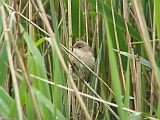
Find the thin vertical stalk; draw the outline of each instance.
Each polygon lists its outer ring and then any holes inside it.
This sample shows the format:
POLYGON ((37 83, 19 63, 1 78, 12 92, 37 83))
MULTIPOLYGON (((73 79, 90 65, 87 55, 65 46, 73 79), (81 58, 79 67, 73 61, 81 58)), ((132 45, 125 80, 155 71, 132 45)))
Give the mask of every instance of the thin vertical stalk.
MULTIPOLYGON (((68 3, 68 20, 69 34, 69 46, 73 46, 72 45, 72 20, 71 16, 72 18, 71 11, 71 0, 69 0, 68 3)), ((69 50, 71 51, 73 50, 69 47, 69 50)), ((71 56, 70 55, 70 57, 71 57, 71 56)))
MULTIPOLYGON (((99 73, 100 61, 100 56, 99 43, 99 26, 98 28, 99 24, 99 17, 98 8, 98 4, 97 0, 96 1, 96 24, 97 28, 96 26, 97 40, 96 48, 97 50, 97 54, 98 64, 96 72, 97 71, 96 73, 98 74, 99 73)), ((97 77, 96 79, 96 83, 95 86, 96 84, 95 88, 97 85, 97 77)), ((95 90, 97 89, 96 87, 95 90)))
MULTIPOLYGON (((72 18, 71 11, 71 0, 68 0, 68 20, 69 34, 69 46, 72 46, 72 19, 71 16, 72 18)), ((70 101, 75 101, 73 100, 74 98, 75 97, 71 97, 75 95, 70 92, 68 92, 68 96, 69 106, 68 107, 70 112, 71 110, 71 105, 72 107, 72 111, 73 111, 73 107, 75 103, 70 101)), ((71 65, 69 62, 69 69, 68 67, 69 71, 69 73, 72 77, 72 72, 71 65)), ((68 81, 68 86, 70 89, 71 86, 69 82, 68 81)), ((72 51, 71 47, 69 47, 69 50, 72 51)), ((72 57, 69 53, 69 57, 71 58, 72 57)), ((74 112, 71 113, 73 113, 73 117, 74 116, 74 112)), ((80 29, 79 30, 80 32, 80 29)))
POLYGON ((18 87, 18 83, 16 78, 16 74, 14 68, 12 57, 11 51, 11 47, 9 39, 9 32, 7 32, 8 29, 6 20, 6 16, 4 8, 1 3, 0 1, 0 5, 1 7, 0 9, 2 14, 2 18, 4 30, 6 32, 4 32, 6 43, 7 41, 7 51, 9 62, 10 68, 12 75, 11 73, 12 77, 13 83, 15 95, 16 105, 18 113, 18 118, 19 120, 23 120, 23 117, 21 109, 21 105, 19 92, 18 87))
MULTIPOLYGON (((95 47, 96 42, 97 38, 96 40, 97 36, 97 26, 98 28, 97 23, 96 21, 95 26, 95 28, 93 36, 92 47, 93 50, 95 47)), ((99 23, 100 22, 100 20, 98 21, 99 23)), ((98 26, 99 24, 98 22, 98 26)))
MULTIPOLYGON (((151 81, 151 85, 150 98, 150 114, 151 116, 153 112, 153 108, 154 94, 154 74, 152 70, 151 81)), ((155 20, 156 22, 155 17, 155 9, 154 7, 153 16, 153 26, 152 24, 153 28, 152 36, 153 42, 153 47, 152 52, 155 53, 155 47, 156 41, 155 42, 156 31, 156 24, 155 20)), ((154 54, 153 53, 153 55, 154 55, 154 54)))
POLYGON ((131 65, 130 69, 131 67, 131 75, 133 87, 132 86, 133 90, 134 102, 134 106, 135 104, 136 106, 135 101, 136 103, 135 98, 135 87, 134 83, 136 82, 134 82, 136 78, 135 77, 135 72, 136 74, 135 67, 135 61, 134 52, 133 48, 131 44, 131 37, 129 32, 127 23, 128 19, 127 4, 125 0, 123 0, 123 8, 124 12, 123 17, 124 15, 124 20, 126 31, 126 39, 129 46, 128 47, 129 54, 130 52, 132 54, 132 58, 130 62, 130 67, 131 65))
POLYGON ((81 0, 79 0, 79 27, 78 25, 79 29, 79 40, 81 40, 81 0))
MULTIPOLYGON (((131 39, 129 35, 127 23, 128 19, 128 8, 127 1, 125 0, 123 0, 123 13, 124 21, 126 29, 126 37, 128 44, 129 42, 128 46, 129 44, 128 51, 131 52, 131 39)), ((129 71, 130 66, 129 64, 131 64, 131 63, 128 59, 128 64, 127 63, 128 68, 127 66, 126 80, 126 88, 125 97, 124 101, 125 107, 129 108, 130 100, 129 95, 130 97, 130 78, 129 80, 130 76, 129 77, 130 69, 129 71)), ((128 116, 128 113, 124 114, 128 116)))
POLYGON ((134 51, 132 48, 131 52, 132 54, 131 67, 132 65, 131 73, 132 77, 131 75, 132 79, 133 92, 134 102, 135 109, 137 109, 137 105, 136 107, 137 103, 136 98, 136 83, 137 79, 136 72, 135 59, 134 51))
MULTIPOLYGON (((22 0, 20 0, 19 3, 19 8, 18 9, 20 10, 18 10, 20 13, 22 6, 22 0)), ((18 17, 18 21, 20 21, 20 16, 16 16, 18 17)))
MULTIPOLYGON (((71 96, 70 96, 72 100, 72 106, 71 104, 72 108, 72 116, 73 120, 78 120, 77 113, 77 108, 76 104, 75 106, 76 102, 74 94, 73 95, 71 91, 71 96)), ((69 92, 69 91, 68 90, 68 92, 69 92)))
POLYGON ((137 103, 136 107, 136 111, 141 112, 142 110, 142 106, 141 95, 142 97, 141 92, 141 65, 140 58, 138 55, 136 58, 136 77, 137 75, 136 79, 137 78, 135 82, 136 84, 136 105, 137 103))
MULTIPOLYGON (((99 43, 99 26, 98 28, 99 24, 99 17, 98 8, 98 4, 97 0, 96 1, 96 24, 97 28, 96 26, 97 41, 96 45, 97 53, 97 61, 98 59, 97 64, 97 68, 96 73, 98 74, 99 73, 100 61, 100 56, 99 43)), ((95 92, 97 89, 98 79, 96 77, 94 88, 95 92)), ((95 109, 92 109, 92 115, 93 117, 94 110, 95 109)), ((94 107, 95 103, 93 102, 92 108, 95 108, 94 107)))
POLYGON ((120 72, 122 73, 120 73, 122 76, 122 85, 123 85, 121 89, 122 89, 122 94, 124 89, 124 91, 126 91, 125 80, 125 78, 123 72, 122 62, 121 58, 119 45, 117 32, 115 19, 113 5, 112 0, 111 1, 111 6, 112 12, 112 16, 114 28, 115 37, 116 41, 117 48, 118 52, 117 50, 118 54, 119 62, 120 68, 120 72))
POLYGON ((122 110, 122 103, 121 96, 122 98, 121 94, 122 96, 121 92, 120 83, 118 73, 116 62, 115 56, 114 54, 112 44, 113 46, 110 34, 108 22, 104 22, 106 23, 106 28, 107 42, 108 46, 109 58, 110 67, 111 75, 112 80, 111 80, 114 90, 116 94, 115 96, 116 102, 118 105, 118 111, 120 118, 120 119, 124 119, 126 117, 122 114, 124 113, 122 110))
POLYGON ((88 29, 87 16, 88 12, 87 11, 87 7, 86 3, 87 5, 86 1, 87 0, 83 1, 85 2, 85 16, 86 28, 85 27, 86 33, 86 40, 85 40, 88 44, 88 29))
MULTIPOLYGON (((63 31, 66 44, 68 48, 70 48, 69 45, 68 31, 67 28, 66 23, 66 19, 65 8, 64 10, 65 7, 63 2, 65 1, 61 0, 60 1, 60 5, 62 14, 63 22, 62 20, 63 24, 63 31)), ((68 102, 68 111, 70 111, 71 105, 70 106, 71 100, 70 94, 72 93, 68 92, 68 99, 69 97, 68 102)), ((70 119, 70 114, 68 114, 69 116, 70 119)), ((71 71, 70 74, 72 74, 71 71)), ((70 67, 70 64, 69 65, 70 67)), ((69 70, 70 70, 70 69, 69 68, 69 70)))
MULTIPOLYGON (((63 24, 63 30, 65 38, 66 44, 67 45, 69 45, 68 38, 68 33, 66 25, 66 14, 65 7, 63 1, 64 0, 60 0, 60 6, 62 14, 63 22, 62 20, 63 24)), ((68 48, 70 47, 68 46, 67 46, 68 48)))
MULTIPOLYGON (((29 18, 31 22, 32 20, 32 15, 33 17, 32 10, 32 4, 30 0, 29 3, 29 18)), ((33 24, 29 23, 29 34, 32 39, 32 25, 33 24)))

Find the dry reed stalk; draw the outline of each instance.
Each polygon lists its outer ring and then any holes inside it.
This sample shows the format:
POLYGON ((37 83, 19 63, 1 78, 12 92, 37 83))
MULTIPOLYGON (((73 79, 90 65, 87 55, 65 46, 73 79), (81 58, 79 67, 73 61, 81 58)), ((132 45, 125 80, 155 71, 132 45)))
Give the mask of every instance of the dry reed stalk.
MULTIPOLYGON (((136 92, 136 111, 141 112, 142 112, 142 103, 141 96, 142 98, 141 89, 141 66, 140 57, 138 56, 136 56, 136 78, 137 78, 135 82, 136 92)), ((140 120, 143 118, 141 117, 138 119, 140 120)))
POLYGON ((136 72, 135 59, 134 51, 132 48, 132 57, 131 64, 132 68, 131 69, 132 83, 133 93, 134 100, 134 104, 135 110, 137 109, 136 106, 137 108, 136 104, 137 106, 136 95, 136 83, 137 79, 136 72))
POLYGON ((141 1, 136 0, 132 0, 132 2, 133 10, 137 18, 139 25, 137 26, 139 30, 142 40, 143 40, 145 49, 149 60, 151 64, 155 79, 156 85, 156 91, 158 92, 158 96, 160 96, 160 84, 159 80, 160 76, 159 71, 154 58, 152 51, 152 49, 150 41, 149 41, 150 39, 147 26, 146 23, 142 9, 141 1))
MULTIPOLYGON (((150 115, 154 114, 153 113, 153 108, 154 94, 154 82, 155 84, 154 78, 154 74, 152 70, 151 78, 151 82, 150 87, 151 87, 150 94, 150 115)), ((152 44, 153 47, 152 52, 155 53, 155 49, 156 43, 155 38, 156 40, 156 22, 155 13, 155 9, 154 7, 153 20, 153 26, 152 24, 153 28, 153 31, 152 38, 154 41, 153 42, 153 46, 152 44)))
POLYGON ((85 41, 88 43, 88 23, 87 18, 88 16, 87 7, 86 3, 87 4, 86 0, 84 1, 85 5, 85 20, 86 26, 85 30, 87 31, 85 31, 86 35, 85 33, 86 37, 85 41))
MULTIPOLYGON (((72 46, 72 22, 71 7, 71 0, 68 0, 68 20, 69 34, 69 45, 68 46, 72 46)), ((75 101, 74 103, 75 99, 74 101, 75 97, 71 97, 75 95, 70 92, 68 92, 68 109, 70 113, 71 111, 71 106, 74 108, 75 101)), ((68 66, 70 67, 68 67, 69 71, 69 73, 72 77, 72 71, 70 63, 69 64, 68 66)), ((68 87, 71 88, 71 83, 70 85, 69 80, 67 80, 68 87)), ((74 112, 72 112, 73 118, 75 118, 75 116, 74 112)), ((73 48, 69 47, 69 50, 72 51, 72 49, 73 48)), ((71 55, 68 56, 71 58, 71 55)), ((72 111, 74 110, 73 108, 72 111)))
POLYGON ((123 94, 126 90, 125 79, 123 72, 122 59, 121 60, 120 50, 118 38, 116 26, 115 18, 114 14, 114 10, 112 0, 111 0, 111 4, 112 14, 113 23, 114 27, 114 31, 116 42, 117 49, 119 61, 120 69, 120 75, 122 76, 122 80, 121 83, 122 85, 121 88, 123 94))
MULTIPOLYGON (((123 0, 123 7, 124 15, 123 13, 124 20, 126 31, 126 39, 129 46, 128 45, 128 50, 131 55, 132 53, 132 58, 130 62, 131 74, 132 82, 133 96, 135 99, 135 84, 134 86, 135 80, 135 72, 136 74, 135 67, 135 63, 134 50, 131 43, 131 37, 129 32, 127 23, 128 21, 128 11, 127 13, 128 9, 127 4, 125 0, 123 0)), ((133 107, 136 103, 135 102, 136 102, 134 98, 134 100, 134 105, 132 105, 133 107)))
MULTIPOLYGON (((29 20, 32 21, 33 12, 32 11, 32 4, 30 0, 29 3, 29 20)), ((32 39, 33 31, 32 33, 33 28, 31 23, 29 23, 29 34, 32 39)))
POLYGON ((9 36, 11 35, 9 35, 11 31, 7 31, 9 30, 8 24, 6 20, 7 20, 6 14, 4 8, 1 3, 0 1, 0 10, 2 14, 2 18, 4 30, 5 39, 7 43, 7 51, 9 62, 12 77, 14 89, 16 102, 16 105, 18 113, 18 117, 20 120, 24 120, 23 119, 21 108, 20 97, 18 88, 18 84, 16 76, 16 74, 14 66, 14 62, 12 58, 11 49, 10 38, 9 36))
MULTIPOLYGON (((99 73, 100 63, 100 54, 99 45, 100 47, 99 42, 99 27, 96 27, 95 31, 96 29, 97 42, 96 43, 97 57, 97 66, 96 73, 98 74, 99 73)), ((98 5, 98 1, 96 0, 96 26, 99 26, 99 18, 98 5)), ((94 88, 95 92, 96 90, 97 92, 98 80, 96 77, 94 88)), ((94 109, 92 109, 92 115, 91 115, 93 119, 94 112, 94 109)), ((95 103, 93 100, 92 108, 94 108, 95 104, 95 103)))
POLYGON ((141 97, 142 99, 141 88, 141 65, 140 58, 138 55, 136 58, 136 70, 137 74, 136 72, 137 77, 135 78, 137 78, 136 81, 136 96, 137 106, 136 104, 137 108, 136 106, 137 110, 135 111, 141 112, 142 110, 142 102, 141 97))
MULTIPOLYGON (((30 76, 29 78, 27 70, 25 67, 23 61, 22 63, 22 58, 18 50, 18 49, 17 45, 13 39, 13 37, 11 33, 10 34, 11 38, 10 36, 10 39, 12 43, 13 47, 13 49, 14 49, 19 61, 19 63, 21 67, 23 76, 24 76, 24 78, 26 81, 29 91, 29 93, 30 93, 33 104, 34 108, 33 106, 35 114, 35 118, 41 120, 41 117, 39 112, 38 109, 34 95, 31 84, 30 80, 30 76)), ((18 106, 19 104, 18 114, 19 112, 19 119, 22 120, 23 120, 23 119, 20 106, 19 103, 20 105, 20 101, 16 98, 17 100, 16 101, 18 106)), ((15 85, 15 89, 16 93, 17 94, 18 94, 18 90, 16 89, 18 89, 15 85)), ((7 37, 8 36, 9 36, 8 34, 6 34, 7 40, 9 37, 7 37)), ((11 57, 10 53, 7 54, 11 57)), ((6 26, 4 26, 4 29, 6 29, 6 26)), ((15 78, 12 79, 16 80, 15 78)), ((4 19, 6 18, 4 17, 3 17, 4 19)), ((13 73, 12 73, 13 75, 15 74, 13 73)), ((16 82, 17 81, 13 82, 16 83, 16 82)), ((17 97, 18 96, 16 95, 16 97, 17 97)), ((4 23, 3 25, 5 25, 4 23)), ((12 65, 11 67, 13 67, 12 65)))

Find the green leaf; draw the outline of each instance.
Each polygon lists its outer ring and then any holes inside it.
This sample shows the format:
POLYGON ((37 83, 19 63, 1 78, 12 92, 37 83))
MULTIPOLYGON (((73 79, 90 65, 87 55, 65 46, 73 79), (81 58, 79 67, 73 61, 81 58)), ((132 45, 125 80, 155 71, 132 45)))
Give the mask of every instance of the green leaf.
MULTIPOLYGON (((61 65, 59 61, 58 57, 53 45, 52 39, 48 38, 45 39, 50 43, 52 49, 53 61, 53 76, 54 74, 53 79, 56 84, 62 84, 62 80, 64 80, 63 77, 63 70, 60 69, 63 67, 60 67, 61 65)), ((57 110, 58 108, 61 112, 62 108, 62 103, 61 105, 62 101, 62 90, 56 86, 54 88, 54 105, 55 103, 57 110)))
POLYGON ((42 44, 45 40, 45 38, 42 38, 38 40, 35 45, 38 46, 42 44))
MULTIPOLYGON (((34 93, 36 97, 38 102, 38 106, 41 108, 40 105, 41 106, 45 106, 46 107, 45 110, 47 107, 48 111, 49 112, 51 113, 47 113, 51 115, 52 113, 52 119, 55 117, 56 119, 57 120, 65 120, 65 118, 61 112, 57 109, 56 108, 56 116, 53 115, 55 115, 54 113, 54 109, 55 111, 53 103, 51 103, 51 101, 44 96, 41 92, 36 89, 34 89, 34 93)), ((43 115, 43 110, 41 109, 39 110, 42 112, 43 115)))
MULTIPOLYGON (((108 20, 112 22, 112 15, 111 8, 102 2, 103 1, 98 0, 98 9, 101 14, 105 16, 108 20), (105 12, 103 12, 104 9, 105 12)), ((119 14, 115 12, 114 15, 115 13, 115 17, 117 28, 118 26, 121 30, 126 31, 125 24, 124 25, 124 20, 119 14)), ((130 35, 136 39, 136 40, 140 41, 141 39, 141 38, 138 32, 132 27, 128 24, 128 27, 130 35)), ((86 0, 95 8, 96 8, 96 0, 86 0)))
POLYGON ((110 35, 110 31, 109 26, 107 22, 105 22, 106 24, 106 29, 107 41, 109 56, 110 69, 111 73, 111 80, 114 90, 115 94, 116 102, 118 106, 118 111, 120 118, 120 119, 125 120, 124 111, 122 109, 122 101, 121 97, 122 95, 120 83, 119 74, 117 68, 116 60, 115 55, 113 50, 113 46, 112 41, 110 35))
POLYGON ((5 117, 9 117, 8 116, 10 109, 10 108, 13 104, 13 102, 14 100, 5 92, 1 86, 0 87, 0 115, 5 117))
MULTIPOLYGON (((64 80, 63 78, 64 76, 61 64, 59 59, 58 56, 57 52, 54 47, 53 41, 52 39, 47 39, 51 46, 52 50, 52 58, 53 56, 52 63, 53 63, 52 66, 53 66, 52 68, 53 80, 55 83, 56 84, 62 84, 63 79, 64 80)), ((55 108, 54 113, 55 111, 54 115, 55 113, 54 119, 56 119, 56 117, 55 117, 57 113, 56 114, 56 109, 59 109, 57 110, 62 111, 62 90, 56 86, 54 86, 54 100, 55 108)), ((54 5, 54 1, 50 0, 50 4, 52 12, 53 22, 54 31, 56 39, 53 40, 58 41, 57 42, 57 43, 60 49, 60 40, 58 28, 58 22, 57 22, 55 9, 53 5, 54 5)))
POLYGON ((0 85, 4 85, 3 84, 5 81, 7 69, 8 58, 7 55, 6 42, 5 40, 3 43, 3 45, 0 52, 0 79, 1 77, 0 81, 0 85))
MULTIPOLYGON (((144 65, 152 69, 151 66, 150 62, 145 59, 144 58, 139 56, 140 58, 140 62, 144 65)), ((132 58, 132 54, 126 52, 120 51, 120 55, 121 54, 129 58, 132 58)), ((118 51, 116 50, 115 50, 116 52, 118 51)), ((136 55, 135 56, 136 58, 136 55)))
POLYGON ((3 29, 3 25, 2 22, 3 24, 2 20, 2 16, 0 11, 0 33, 1 35, 3 29))
MULTIPOLYGON (((42 56, 37 48, 35 44, 28 34, 20 24, 20 28, 21 32, 25 32, 23 34, 23 37, 27 44, 29 51, 32 53, 35 63, 36 66, 33 67, 36 68, 37 72, 37 76, 41 77, 42 78, 47 79, 47 77, 45 65, 44 60, 42 56)), ((51 99, 49 87, 50 86, 46 83, 41 82, 43 81, 38 81, 39 85, 38 83, 38 88, 47 98, 51 99)))
POLYGON ((138 120, 142 113, 141 112, 137 112, 132 114, 131 114, 128 119, 129 120, 138 120))
MULTIPOLYGON (((160 12, 159 14, 160 8, 160 1, 158 0, 153 1, 155 2, 155 12, 156 20, 156 24, 157 30, 158 38, 160 38, 160 12)), ((160 41, 159 42, 160 44, 160 41)))
POLYGON ((30 120, 35 120, 34 110, 33 112, 34 109, 33 106, 32 102, 33 103, 29 94, 27 95, 26 96, 26 110, 27 118, 30 120))
MULTIPOLYGON (((130 99, 135 99, 131 97, 130 96, 130 88, 131 90, 130 83, 130 73, 129 75, 130 71, 130 59, 128 58, 127 66, 126 77, 126 84, 125 82, 126 88, 126 92, 124 93, 125 95, 124 100, 124 104, 126 108, 129 108, 130 106, 130 99)), ((125 111, 125 116, 129 117, 127 116, 129 115, 127 111, 125 111)))
MULTIPOLYGON (((79 38, 79 0, 72 0, 71 6, 72 16, 72 29, 74 37, 79 38)), ((81 39, 84 35, 84 14, 83 16, 82 11, 80 11, 80 31, 81 29, 80 33, 81 35, 80 37, 81 39)))

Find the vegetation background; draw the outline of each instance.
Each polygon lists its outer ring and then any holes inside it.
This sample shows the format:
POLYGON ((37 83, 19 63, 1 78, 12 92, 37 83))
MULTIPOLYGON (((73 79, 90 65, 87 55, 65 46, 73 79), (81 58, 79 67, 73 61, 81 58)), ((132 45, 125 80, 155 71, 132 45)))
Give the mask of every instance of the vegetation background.
POLYGON ((160 36, 160 0, 1 0, 0 3, 0 119, 3 118, 7 120, 56 120, 69 120, 86 119, 109 120, 122 119, 120 120, 160 119, 160 74, 159 70, 160 52, 159 38, 160 36), (77 40, 84 40, 95 50, 96 65, 94 71, 91 72, 92 75, 90 83, 80 80, 74 80, 79 78, 73 72, 68 59, 73 55, 71 47, 77 40))

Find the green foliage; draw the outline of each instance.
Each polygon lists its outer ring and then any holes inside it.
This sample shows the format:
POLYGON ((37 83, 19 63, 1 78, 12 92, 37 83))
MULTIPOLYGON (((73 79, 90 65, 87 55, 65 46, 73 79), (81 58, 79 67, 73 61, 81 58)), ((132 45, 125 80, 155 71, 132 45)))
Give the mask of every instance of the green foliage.
POLYGON ((7 64, 8 60, 6 46, 6 42, 4 42, 0 52, 0 67, 1 65, 0 70, 0 77, 1 75, 0 85, 3 85, 5 81, 6 74, 7 70, 7 64))
MULTIPOLYGON (((40 77, 45 79, 47 78, 46 71, 45 67, 44 60, 38 49, 36 48, 35 44, 29 36, 27 32, 24 32, 23 36, 25 41, 26 41, 27 44, 29 49, 28 50, 32 53, 33 57, 33 59, 35 62, 34 66, 31 66, 33 67, 29 69, 32 69, 36 68, 36 69, 34 74, 40 77)), ((44 83, 40 81, 38 81, 37 86, 41 91, 45 95, 50 99, 51 99, 50 92, 49 93, 49 88, 48 84, 44 83)), ((24 31, 24 28, 21 26, 20 25, 21 31, 24 31)))
POLYGON ((124 113, 122 109, 122 102, 121 98, 122 94, 121 92, 120 81, 118 72, 116 63, 116 59, 114 53, 112 45, 112 41, 110 35, 108 23, 106 23, 107 35, 108 50, 109 52, 109 59, 111 67, 111 79, 112 77, 111 83, 112 81, 114 91, 116 95, 115 98, 116 96, 116 100, 118 107, 118 111, 120 118, 121 119, 125 119, 124 113))
MULTIPOLYGON (((112 17, 111 8, 99 0, 98 3, 99 12, 101 12, 109 21, 113 22, 112 17), (104 9, 105 12, 103 12, 104 9)), ((115 14, 116 25, 121 29, 121 30, 126 31, 125 24, 124 25, 124 20, 119 14, 115 12, 114 14, 115 14)), ((128 24, 128 27, 130 35, 135 38, 135 39, 139 41, 140 40, 141 40, 139 33, 132 27, 128 24)), ((96 0, 86 0, 95 8, 96 6, 96 0)))
POLYGON ((10 106, 12 106, 14 101, 8 94, 6 94, 5 90, 1 87, 0 86, 0 91, 1 95, 0 98, 1 102, 0 109, 0 114, 5 117, 8 117, 10 109, 10 106))
POLYGON ((72 15, 72 29, 74 37, 79 38, 79 19, 80 21, 80 38, 84 37, 84 24, 85 26, 84 21, 85 23, 84 19, 84 15, 82 14, 86 14, 81 12, 83 11, 80 11, 80 19, 79 16, 79 1, 77 0, 72 0, 72 5, 71 3, 72 7, 71 5, 72 15))
POLYGON ((156 0, 155 1, 155 11, 156 21, 157 27, 156 25, 157 29, 157 33, 159 39, 160 36, 160 14, 158 12, 160 9, 160 1, 156 0))

